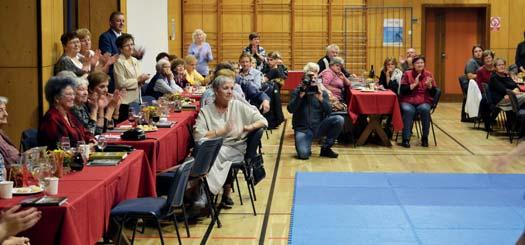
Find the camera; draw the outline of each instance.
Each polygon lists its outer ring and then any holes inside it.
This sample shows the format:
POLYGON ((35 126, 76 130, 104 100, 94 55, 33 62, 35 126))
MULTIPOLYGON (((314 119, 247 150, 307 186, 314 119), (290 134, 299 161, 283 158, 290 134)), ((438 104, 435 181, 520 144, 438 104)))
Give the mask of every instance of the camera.
POLYGON ((305 74, 305 75, 302 81, 302 85, 300 89, 301 92, 306 92, 306 94, 314 94, 318 93, 319 90, 315 80, 314 78, 314 74, 305 74))

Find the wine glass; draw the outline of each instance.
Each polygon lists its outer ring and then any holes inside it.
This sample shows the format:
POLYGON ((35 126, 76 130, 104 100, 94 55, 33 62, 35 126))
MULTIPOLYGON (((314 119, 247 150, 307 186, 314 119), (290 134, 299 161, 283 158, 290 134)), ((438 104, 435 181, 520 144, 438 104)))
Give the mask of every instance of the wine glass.
POLYGON ((97 143, 97 147, 101 150, 99 151, 104 151, 105 148, 107 144, 106 139, 106 137, 102 135, 101 134, 98 138, 97 143))
MULTIPOLYGON (((51 166, 47 163, 41 163, 40 166, 35 169, 34 172, 39 182, 41 188, 44 190, 46 190, 49 184, 48 178, 51 177, 52 177, 52 170, 51 166)), ((44 191, 44 196, 46 196, 46 192, 44 191)))
POLYGON ((65 151, 69 151, 71 147, 71 145, 69 137, 65 136, 64 136, 60 138, 60 148, 65 151))

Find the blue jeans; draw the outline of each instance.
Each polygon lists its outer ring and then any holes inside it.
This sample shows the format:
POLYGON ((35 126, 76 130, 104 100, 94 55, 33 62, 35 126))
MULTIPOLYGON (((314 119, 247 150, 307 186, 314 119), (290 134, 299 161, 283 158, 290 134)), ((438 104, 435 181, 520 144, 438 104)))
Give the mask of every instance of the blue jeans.
POLYGON ((317 129, 295 130, 295 146, 297 153, 298 158, 308 158, 311 154, 311 146, 313 138, 318 138, 326 136, 326 140, 323 142, 322 147, 327 148, 331 147, 335 142, 336 139, 342 131, 344 123, 344 118, 339 115, 332 115, 322 120, 322 121, 317 129))
POLYGON ((429 133, 430 121, 430 111, 431 107, 428 103, 424 103, 419 105, 414 105, 407 103, 401 103, 401 108, 403 120, 403 124, 404 124, 402 136, 403 136, 403 140, 409 140, 411 136, 414 118, 415 118, 416 114, 419 114, 421 120, 422 128, 422 137, 427 138, 429 133))

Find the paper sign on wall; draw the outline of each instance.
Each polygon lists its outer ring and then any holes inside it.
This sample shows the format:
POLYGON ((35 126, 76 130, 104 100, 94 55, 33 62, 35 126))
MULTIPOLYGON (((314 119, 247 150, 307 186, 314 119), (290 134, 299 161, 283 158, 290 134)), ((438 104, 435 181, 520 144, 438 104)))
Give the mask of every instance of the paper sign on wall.
POLYGON ((383 46, 403 46, 403 19, 384 19, 383 38, 383 46))
POLYGON ((501 27, 501 17, 491 17, 490 20, 490 30, 493 31, 499 31, 501 27))

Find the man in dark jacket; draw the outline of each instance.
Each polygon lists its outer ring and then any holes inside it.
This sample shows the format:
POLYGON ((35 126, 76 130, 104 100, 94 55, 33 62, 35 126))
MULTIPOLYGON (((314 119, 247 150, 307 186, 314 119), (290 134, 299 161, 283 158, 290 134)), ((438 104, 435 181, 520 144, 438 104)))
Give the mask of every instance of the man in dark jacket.
POLYGON ((298 158, 306 160, 311 156, 311 143, 314 138, 319 138, 326 137, 321 146, 320 156, 333 158, 337 158, 338 154, 331 149, 332 146, 342 130, 344 122, 344 118, 339 115, 330 115, 332 111, 329 101, 328 92, 318 86, 317 78, 314 73, 306 73, 302 83, 292 92, 290 101, 287 107, 288 111, 293 114, 292 123, 295 136, 295 144, 298 158))

